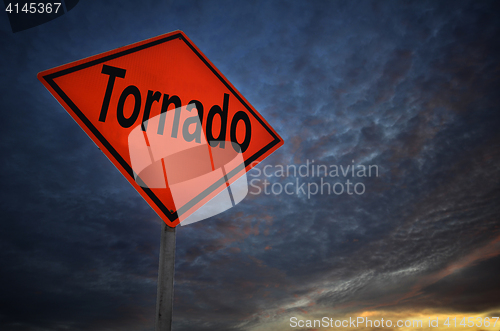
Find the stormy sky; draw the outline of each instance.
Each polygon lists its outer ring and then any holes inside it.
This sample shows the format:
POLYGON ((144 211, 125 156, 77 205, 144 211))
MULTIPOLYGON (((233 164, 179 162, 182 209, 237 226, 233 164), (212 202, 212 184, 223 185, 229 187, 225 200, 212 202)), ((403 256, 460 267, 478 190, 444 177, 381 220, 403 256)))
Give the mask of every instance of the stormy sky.
POLYGON ((70 12, 43 25, 12 34, 6 14, 0 15, 0 101, 1 131, 0 330, 72 330, 153 330, 154 322, 161 220, 37 79, 37 72, 176 30, 182 30, 286 141, 284 145, 256 168, 314 163, 330 166, 377 165, 378 177, 343 176, 322 178, 330 183, 361 182, 366 191, 360 194, 254 194, 266 178, 272 184, 321 183, 321 176, 301 178, 297 176, 264 178, 262 171, 250 170, 248 178, 256 183, 245 200, 235 207, 209 219, 177 229, 174 311, 174 330, 227 331, 290 330, 289 317, 307 318, 365 316, 390 318, 481 317, 500 315, 500 92, 500 4, 495 1, 263 1, 259 2, 213 1, 81 1, 70 12))

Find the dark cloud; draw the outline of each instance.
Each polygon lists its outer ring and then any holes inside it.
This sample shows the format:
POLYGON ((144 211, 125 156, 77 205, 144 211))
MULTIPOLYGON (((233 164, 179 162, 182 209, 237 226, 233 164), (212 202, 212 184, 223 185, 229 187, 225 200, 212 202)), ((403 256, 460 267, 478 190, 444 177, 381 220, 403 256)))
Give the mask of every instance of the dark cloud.
MULTIPOLYGON (((428 297, 420 304, 425 307, 433 306, 444 310, 462 312, 481 312, 490 310, 498 307, 498 301, 499 289, 490 285, 496 281, 495 273, 497 275, 499 271, 500 261, 500 257, 497 256, 454 273, 423 289, 420 297, 428 297), (427 298, 431 296, 431 301, 427 298)), ((419 304, 419 298, 417 298, 413 304, 419 304)))
MULTIPOLYGON (((348 180, 366 185, 364 195, 258 195, 249 195, 242 203, 222 214, 178 230, 174 314, 175 330, 215 330, 288 329, 282 319, 291 314, 344 314, 370 310, 433 309, 450 313, 499 311, 498 288, 499 189, 499 44, 500 20, 497 2, 280 2, 243 2, 205 1, 179 2, 81 2, 70 13, 36 28, 11 34, 6 15, 0 17, 0 78, 2 176, 0 250, 1 261, 0 328, 8 330, 153 330, 161 221, 35 77, 39 71, 181 28, 285 139, 285 145, 260 165, 298 165, 314 160, 316 165, 378 165, 379 176, 327 178, 331 184, 348 180)), ((272 183, 295 183, 297 177, 267 179, 272 183)), ((298 179, 320 184, 320 177, 298 179)), ((265 179, 252 170, 248 179, 265 179)))

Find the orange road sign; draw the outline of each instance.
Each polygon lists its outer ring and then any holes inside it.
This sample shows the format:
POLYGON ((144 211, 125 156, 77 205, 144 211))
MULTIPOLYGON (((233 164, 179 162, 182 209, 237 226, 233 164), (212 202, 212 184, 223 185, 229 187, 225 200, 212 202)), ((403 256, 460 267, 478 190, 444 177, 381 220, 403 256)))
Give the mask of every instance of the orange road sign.
MULTIPOLYGON (((284 144, 283 140, 265 120, 218 70, 182 31, 176 31, 41 72, 37 77, 169 227, 174 227, 192 215, 209 201, 221 195, 250 169, 284 144)), ((233 194, 231 198, 234 204, 237 195, 233 194)), ((238 200, 245 196, 240 194, 238 200)))

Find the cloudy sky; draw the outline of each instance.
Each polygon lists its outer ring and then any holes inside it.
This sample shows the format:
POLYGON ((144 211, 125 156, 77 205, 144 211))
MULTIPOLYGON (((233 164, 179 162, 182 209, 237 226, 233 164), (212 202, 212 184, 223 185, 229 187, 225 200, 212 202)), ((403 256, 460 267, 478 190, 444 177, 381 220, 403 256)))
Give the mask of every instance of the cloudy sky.
MULTIPOLYGON (((500 7, 497 1, 398 2, 380 1, 263 1, 259 2, 213 1, 81 1, 68 13, 43 25, 13 34, 6 14, 0 14, 0 97, 1 133, 0 330, 72 330, 153 330, 154 324, 160 231, 160 219, 37 79, 37 72, 175 30, 182 30, 277 131, 286 143, 256 168, 306 164, 341 165, 377 165, 379 176, 325 178, 330 183, 363 183, 364 194, 256 194, 256 187, 238 206, 202 222, 178 228, 177 239, 174 310, 174 330, 227 331, 290 330, 290 317, 301 319, 365 317, 391 319, 434 319, 500 316, 500 108, 500 7)), ((296 183, 297 177, 274 177, 267 179, 272 183, 296 183)), ((248 175, 259 188, 265 178, 254 169, 248 175)), ((321 177, 297 179, 306 183, 321 183, 321 177)))

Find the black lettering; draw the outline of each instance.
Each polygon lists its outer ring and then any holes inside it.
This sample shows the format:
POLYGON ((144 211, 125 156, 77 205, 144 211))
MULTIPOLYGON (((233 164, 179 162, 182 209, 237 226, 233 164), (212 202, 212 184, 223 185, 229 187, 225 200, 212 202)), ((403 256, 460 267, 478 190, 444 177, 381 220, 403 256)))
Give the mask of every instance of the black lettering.
POLYGON ((123 128, 127 128, 133 125, 137 119, 140 113, 141 103, 141 95, 139 90, 135 85, 130 85, 123 91, 118 102, 117 109, 117 118, 119 123, 123 128), (129 95, 133 95, 135 100, 134 108, 133 112, 129 118, 126 118, 124 114, 124 105, 126 100, 129 95))
POLYGON ((215 147, 220 144, 220 148, 225 148, 225 141, 227 125, 228 110, 229 94, 224 93, 223 110, 218 105, 214 105, 210 110, 207 116, 206 131, 207 140, 211 147, 215 147), (217 113, 221 118, 221 126, 219 134, 216 138, 213 135, 213 130, 212 126, 214 117, 217 113))
POLYGON ((159 102, 159 101, 161 97, 161 93, 158 91, 154 92, 148 89, 148 93, 145 105, 142 123, 142 130, 146 132, 147 126, 147 122, 149 118, 151 109, 153 102, 159 102))
POLYGON ((184 122, 182 131, 183 137, 186 142, 190 142, 194 140, 198 143, 201 143, 202 122, 203 114, 203 105, 198 100, 193 100, 186 106, 186 110, 190 112, 195 107, 198 111, 198 115, 187 118, 184 122), (195 131, 191 134, 189 131, 189 127, 192 123, 196 125, 195 131))
POLYGON ((169 98, 169 94, 164 94, 161 111, 157 134, 163 135, 166 117, 166 113, 170 104, 174 104, 176 112, 172 129, 172 137, 173 137, 177 137, 177 133, 178 129, 180 113, 181 101, 179 97, 175 95, 169 98), (174 128, 175 130, 175 136, 174 135, 174 128))
POLYGON ((123 69, 106 65, 103 65, 101 73, 106 74, 110 76, 108 82, 99 118, 99 121, 105 122, 110 101, 116 77, 124 78, 127 70, 123 69))
POLYGON ((241 111, 238 111, 234 116, 231 123, 230 134, 231 141, 240 145, 241 149, 241 153, 245 152, 247 149, 250 143, 251 139, 251 124, 250 120, 248 116, 245 112, 241 111), (243 142, 239 143, 236 138, 236 131, 238 123, 241 119, 244 122, 245 126, 245 137, 243 142))
POLYGON ((190 111, 194 108, 196 108, 198 112, 198 116, 201 124, 203 123, 203 117, 204 109, 203 105, 200 101, 196 100, 191 100, 186 107, 187 110, 190 111))

